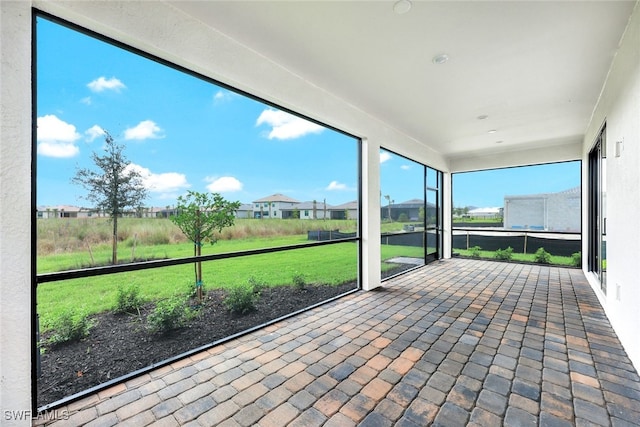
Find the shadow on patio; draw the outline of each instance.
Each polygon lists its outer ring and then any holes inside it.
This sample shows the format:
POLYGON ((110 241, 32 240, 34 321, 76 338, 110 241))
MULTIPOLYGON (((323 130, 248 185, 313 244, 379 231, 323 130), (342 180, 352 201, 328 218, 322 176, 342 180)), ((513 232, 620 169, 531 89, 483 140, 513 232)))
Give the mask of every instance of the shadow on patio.
POLYGON ((454 426, 473 424, 487 426, 502 425, 640 425, 640 378, 627 357, 581 270, 472 260, 454 259, 435 263, 385 282, 383 289, 351 295, 73 403, 64 408, 71 417, 52 425, 120 425, 335 426, 425 426, 431 424, 454 426))

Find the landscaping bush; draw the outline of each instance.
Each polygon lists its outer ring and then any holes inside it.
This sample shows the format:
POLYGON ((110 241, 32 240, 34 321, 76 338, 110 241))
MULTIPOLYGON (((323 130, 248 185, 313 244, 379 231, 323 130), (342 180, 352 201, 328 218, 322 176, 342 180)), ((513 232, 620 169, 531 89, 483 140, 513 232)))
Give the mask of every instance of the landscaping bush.
POLYGON ((571 257, 572 259, 572 265, 576 267, 581 267, 582 265, 582 261, 581 252, 575 252, 577 253, 573 253, 571 257))
POLYGON ((512 259, 513 253, 513 248, 509 246, 506 250, 499 249, 495 251, 495 259, 506 261, 510 261, 512 259))
POLYGON ((69 342, 78 341, 87 336, 93 324, 85 313, 71 309, 63 312, 51 322, 51 328, 54 332, 45 343, 51 345, 56 345, 69 342))
POLYGON ((293 283, 296 287, 301 289, 305 287, 306 283, 306 281, 305 276, 301 273, 295 272, 292 279, 293 283))
POLYGON ((481 247, 479 246, 475 246, 468 249, 470 250, 470 254, 472 258, 480 258, 481 247))
POLYGON ((546 250, 542 247, 541 247, 535 252, 534 256, 534 260, 536 263, 545 264, 550 264, 551 262, 551 254, 545 251, 546 250))
POLYGON ((140 309, 144 303, 144 299, 140 294, 140 286, 136 284, 131 284, 127 286, 119 285, 117 289, 115 312, 122 313, 140 314, 140 309))
POLYGON ((223 302, 224 305, 232 312, 240 314, 245 314, 255 309, 255 305, 260 297, 260 292, 256 288, 255 280, 252 276, 247 283, 237 285, 228 290, 227 295, 223 302))
POLYGON ((147 321, 150 329, 154 332, 167 332, 182 326, 196 314, 188 305, 184 297, 178 296, 174 297, 164 300, 158 302, 153 312, 149 314, 147 321))

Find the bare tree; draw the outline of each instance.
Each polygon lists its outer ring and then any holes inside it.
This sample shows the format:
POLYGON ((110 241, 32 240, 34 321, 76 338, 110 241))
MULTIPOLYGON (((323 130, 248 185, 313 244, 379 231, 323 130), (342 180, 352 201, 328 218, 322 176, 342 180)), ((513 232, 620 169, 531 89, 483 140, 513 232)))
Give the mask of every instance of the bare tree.
POLYGON ((94 151, 91 156, 97 170, 78 168, 71 182, 83 186, 88 192, 86 199, 92 202, 97 209, 105 212, 112 221, 112 264, 117 264, 117 253, 118 219, 128 207, 135 208, 141 205, 147 196, 147 191, 143 184, 140 173, 136 170, 127 166, 131 164, 123 154, 124 146, 116 143, 110 134, 105 131, 105 155, 99 155, 94 151))

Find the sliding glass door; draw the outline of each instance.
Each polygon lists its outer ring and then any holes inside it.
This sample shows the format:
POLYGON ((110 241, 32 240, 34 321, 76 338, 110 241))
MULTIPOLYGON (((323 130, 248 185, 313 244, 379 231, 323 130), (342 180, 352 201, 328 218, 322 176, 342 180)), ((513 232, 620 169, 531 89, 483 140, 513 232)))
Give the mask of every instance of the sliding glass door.
POLYGON ((588 172, 589 176, 589 231, 588 269, 596 275, 600 282, 601 289, 605 295, 607 291, 606 274, 606 127, 601 131, 594 147, 589 154, 589 168, 588 172))

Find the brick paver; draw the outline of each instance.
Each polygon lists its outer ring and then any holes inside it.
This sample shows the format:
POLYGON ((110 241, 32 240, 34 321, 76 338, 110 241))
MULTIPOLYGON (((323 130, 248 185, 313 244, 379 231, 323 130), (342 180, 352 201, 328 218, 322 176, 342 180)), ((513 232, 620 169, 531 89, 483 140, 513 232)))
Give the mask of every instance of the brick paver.
POLYGON ((473 260, 453 259, 432 264, 385 282, 382 291, 355 293, 104 390, 58 410, 69 415, 68 419, 33 422, 39 426, 120 425, 321 426, 353 426, 500 425, 511 426, 640 425, 640 378, 620 344, 581 270, 473 260))

